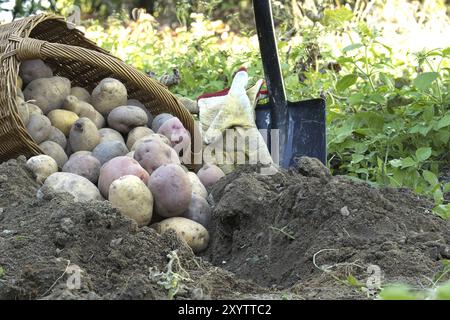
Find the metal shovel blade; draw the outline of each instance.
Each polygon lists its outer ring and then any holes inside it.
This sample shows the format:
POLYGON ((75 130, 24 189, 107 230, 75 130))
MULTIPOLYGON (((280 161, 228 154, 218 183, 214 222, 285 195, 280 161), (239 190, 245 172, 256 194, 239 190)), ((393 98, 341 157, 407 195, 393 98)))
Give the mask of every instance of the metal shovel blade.
POLYGON ((293 165, 296 157, 305 156, 318 158, 322 163, 326 164, 326 129, 325 102, 322 98, 297 102, 287 102, 278 55, 270 0, 253 0, 253 5, 262 61, 263 65, 269 97, 269 103, 256 106, 256 124, 259 129, 268 129, 267 144, 274 158, 274 148, 278 145, 277 153, 280 158, 274 160, 285 168, 293 165))

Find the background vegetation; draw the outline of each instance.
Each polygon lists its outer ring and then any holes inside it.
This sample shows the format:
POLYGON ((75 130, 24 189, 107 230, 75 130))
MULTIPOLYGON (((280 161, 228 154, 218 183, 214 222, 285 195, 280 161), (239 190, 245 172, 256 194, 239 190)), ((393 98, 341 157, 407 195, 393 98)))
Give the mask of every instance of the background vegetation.
MULTIPOLYGON (((450 157, 449 149, 450 133, 450 46, 450 20, 447 13, 448 1, 438 0, 408 1, 404 0, 302 1, 272 1, 276 20, 280 54, 288 97, 292 101, 322 96, 327 100, 329 165, 335 174, 345 174, 377 184, 410 188, 433 197, 435 201, 435 213, 445 218, 450 217, 450 207, 447 203, 445 195, 450 189, 447 177, 450 157)), ((71 5, 78 5, 82 10, 81 29, 94 41, 137 68, 160 76, 177 67, 182 77, 181 83, 171 89, 177 94, 194 98, 202 93, 219 90, 229 85, 233 74, 241 66, 246 66, 253 81, 263 76, 253 21, 251 1, 193 1, 185 0, 153 1, 136 0, 118 1, 56 0, 44 1, 16 1, 12 11, 14 16, 21 16, 41 10, 51 10, 63 14, 70 14, 71 5), (137 7, 146 9, 132 10, 137 7)))

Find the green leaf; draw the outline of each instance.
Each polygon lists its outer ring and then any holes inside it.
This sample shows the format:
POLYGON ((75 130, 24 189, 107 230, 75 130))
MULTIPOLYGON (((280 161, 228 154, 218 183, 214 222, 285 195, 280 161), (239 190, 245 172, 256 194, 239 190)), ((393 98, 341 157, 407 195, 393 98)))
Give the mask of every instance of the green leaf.
POLYGON ((446 127, 450 125, 450 114, 447 114, 437 122, 435 129, 438 130, 442 128, 446 127))
POLYGON ((380 298, 384 300, 416 300, 417 296, 413 293, 412 293, 410 288, 404 285, 392 285, 390 286, 382 289, 382 290, 379 295, 380 298))
POLYGON ((358 105, 364 100, 365 96, 364 94, 360 93, 354 93, 356 94, 352 94, 348 99, 349 104, 352 105, 358 105))
POLYGON ((352 275, 348 275, 347 280, 347 282, 350 286, 355 287, 362 287, 363 285, 362 283, 353 276, 352 275))
POLYGON ((416 79, 415 78, 413 82, 414 86, 420 90, 424 90, 430 87, 435 80, 439 77, 439 73, 435 72, 426 72, 418 75, 416 79))
POLYGON ((358 76, 355 74, 350 74, 346 75, 340 79, 339 80, 336 85, 336 89, 339 91, 343 91, 351 86, 357 82, 358 76))
POLYGON ((345 53, 359 48, 363 47, 363 44, 359 43, 355 43, 350 45, 349 45, 343 48, 342 51, 345 53))
POLYGON ((437 188, 433 193, 433 198, 436 205, 438 205, 442 204, 443 198, 443 193, 441 189, 439 188, 437 188))
POLYGON ((436 175, 432 172, 427 170, 424 170, 422 174, 424 178, 431 186, 436 186, 434 185, 438 184, 438 179, 436 175))
POLYGON ((433 209, 433 213, 437 215, 446 220, 450 218, 450 205, 448 204, 442 204, 435 206, 433 209))
POLYGON ((402 159, 401 168, 403 169, 414 166, 416 165, 416 161, 410 157, 409 157, 402 159))
POLYGON ((352 157, 352 164, 356 164, 360 162, 365 159, 364 155, 358 154, 353 154, 352 157))
POLYGON ((394 160, 390 160, 389 162, 392 166, 396 168, 401 167, 402 163, 402 160, 400 159, 392 159, 394 160))
POLYGON ((432 149, 429 147, 424 147, 416 150, 416 157, 418 162, 422 162, 426 160, 430 157, 432 153, 432 149))
POLYGON ((442 52, 442 55, 445 56, 450 55, 450 47, 445 48, 442 52))
POLYGON ((345 23, 346 21, 350 21, 353 17, 353 12, 349 9, 343 6, 337 9, 325 9, 324 12, 324 16, 321 22, 324 26, 331 26, 338 27, 345 23))
POLYGON ((450 182, 449 182, 445 184, 443 188, 443 192, 445 193, 450 191, 450 182))
POLYGON ((450 281, 445 284, 442 285, 437 288, 436 289, 436 298, 440 300, 450 300, 450 281))
POLYGON ((4 276, 5 272, 3 267, 1 265, 0 267, 0 279, 4 276))

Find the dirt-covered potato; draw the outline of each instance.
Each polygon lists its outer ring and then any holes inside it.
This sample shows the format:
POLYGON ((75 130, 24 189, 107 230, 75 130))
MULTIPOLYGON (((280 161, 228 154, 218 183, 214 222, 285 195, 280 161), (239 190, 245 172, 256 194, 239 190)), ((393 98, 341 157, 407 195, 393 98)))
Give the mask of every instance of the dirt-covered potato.
POLYGON ((50 133, 47 139, 48 141, 52 141, 57 143, 64 149, 66 148, 67 144, 67 140, 65 136, 62 132, 62 131, 57 128, 53 126, 51 126, 50 131, 50 133))
POLYGON ((77 114, 73 112, 66 110, 60 109, 57 109, 53 110, 48 113, 48 117, 50 120, 52 125, 60 130, 67 137, 69 136, 70 130, 72 126, 79 118, 77 114))
POLYGON ((26 164, 27 168, 31 170, 36 178, 37 183, 44 183, 45 179, 52 174, 58 171, 58 166, 55 160, 49 156, 45 155, 32 156, 34 157, 29 158, 26 164))
POLYGON ((56 172, 48 177, 45 181, 44 185, 38 190, 38 199, 48 195, 49 196, 56 193, 67 193, 73 196, 76 202, 88 202, 97 200, 99 201, 103 200, 101 196, 99 191, 95 185, 87 179, 81 176, 72 173, 66 172, 56 172))
POLYGON ((56 77, 36 79, 30 82, 25 88, 23 92, 26 101, 29 101, 41 108, 44 114, 48 114, 52 110, 61 108, 63 104, 65 97, 70 94, 70 80, 66 78, 54 76, 56 77))
POLYGON ((224 172, 217 166, 213 164, 210 164, 206 163, 208 164, 204 164, 202 168, 201 167, 197 173, 198 177, 204 186, 207 187, 211 186, 217 182, 221 178, 225 176, 224 172))
POLYGON ((149 128, 147 127, 136 127, 129 132, 127 138, 127 142, 126 144, 129 149, 131 149, 136 141, 144 137, 155 133, 149 128))
POLYGON ((184 217, 197 222, 204 226, 206 228, 208 228, 212 213, 212 210, 206 199, 195 194, 193 194, 188 210, 183 213, 184 217))
POLYGON ((159 129, 162 125, 166 121, 171 118, 173 118, 173 115, 166 113, 162 113, 156 116, 155 116, 152 122, 152 126, 151 127, 154 132, 158 132, 159 129))
POLYGON ((182 217, 171 217, 173 218, 166 219, 154 225, 154 227, 158 233, 162 234, 167 231, 171 230, 175 231, 180 238, 184 239, 188 245, 192 249, 194 253, 198 253, 206 249, 208 245, 209 241, 209 234, 205 227, 198 223, 192 220, 182 217))
POLYGON ((95 109, 101 113, 105 118, 115 107, 126 105, 127 99, 127 89, 119 80, 111 78, 104 78, 94 89, 91 95, 91 102, 95 109))
POLYGON ((53 77, 53 72, 51 68, 40 59, 33 59, 31 60, 25 60, 20 63, 19 71, 19 75, 25 85, 36 79, 53 77))
POLYGON ((29 112, 29 113, 30 119, 32 115, 43 115, 43 111, 37 106, 34 104, 28 102, 27 104, 29 112))
POLYGON ((98 180, 100 172, 101 165, 98 159, 89 154, 83 154, 78 152, 72 155, 69 159, 64 165, 62 169, 63 172, 68 172, 79 175, 84 177, 93 183, 96 184, 98 180))
POLYGON ((91 95, 90 95, 89 91, 84 88, 80 87, 72 87, 70 93, 70 95, 74 96, 79 100, 84 101, 90 103, 91 99, 91 95))
POLYGON ((171 143, 171 145, 180 156, 186 155, 187 158, 185 160, 190 160, 190 155, 189 151, 191 146, 191 139, 190 134, 184 127, 180 120, 176 117, 172 117, 164 122, 159 128, 158 133, 163 135, 167 137, 171 143))
POLYGON ((113 129, 109 128, 103 128, 99 130, 100 138, 100 143, 107 141, 119 141, 125 144, 125 141, 122 135, 117 131, 113 129))
POLYGON ((192 196, 192 188, 188 176, 180 166, 175 164, 167 164, 159 167, 151 174, 148 185, 154 198, 156 212, 163 217, 169 217, 180 216, 188 209, 192 196))
POLYGON ((112 159, 121 156, 125 156, 129 151, 124 143, 119 141, 106 141, 98 144, 92 151, 92 155, 98 159, 102 165, 112 159))
POLYGON ((49 137, 51 128, 51 123, 49 119, 45 116, 43 115, 32 115, 29 120, 27 126, 27 130, 30 135, 37 144, 41 143, 47 139, 49 137))
POLYGON ((150 134, 143 137, 137 140, 133 145, 130 150, 133 151, 143 142, 145 142, 149 140, 150 139, 158 139, 165 144, 170 147, 171 145, 170 141, 164 136, 160 134, 157 134, 153 133, 155 134, 150 134))
POLYGON ((51 157, 55 160, 58 165, 59 168, 62 168, 67 161, 68 159, 67 155, 64 150, 60 145, 55 142, 51 141, 45 141, 38 145, 39 146, 45 154, 51 157))
POLYGON ((144 182, 139 178, 133 175, 125 175, 113 181, 110 185, 108 199, 115 208, 119 209, 122 215, 126 216, 135 220, 140 227, 144 226, 149 224, 151 220, 153 211, 153 197, 150 191, 144 182))
POLYGON ((70 130, 69 139, 72 152, 82 151, 83 150, 87 151, 91 151, 99 144, 100 140, 100 135, 96 126, 89 118, 83 117, 74 122, 73 126, 70 130))
POLYGON ((67 110, 71 111, 77 114, 80 118, 84 117, 88 118, 95 124, 98 129, 105 127, 105 120, 103 116, 90 104, 82 100, 80 100, 76 97, 72 95, 68 95, 65 99, 63 107, 67 110))
POLYGON ((30 113, 29 110, 28 105, 23 99, 19 98, 18 97, 17 102, 19 116, 25 126, 27 125, 30 117, 30 113))
POLYGON ((146 125, 148 120, 147 116, 144 110, 138 107, 134 106, 119 106, 111 111, 108 116, 107 120, 108 126, 122 133, 126 133, 130 132, 133 128, 146 125))
POLYGON ((151 128, 153 119, 153 115, 151 113, 145 106, 145 105, 138 100, 134 99, 129 99, 126 105, 136 106, 140 108, 146 112, 148 120, 147 125, 150 129, 151 128))
POLYGON ((119 156, 111 160, 106 163, 101 167, 100 172, 98 184, 100 192, 104 197, 108 199, 109 188, 112 182, 117 179, 123 176, 128 175, 132 175, 136 176, 140 179, 147 185, 149 178, 149 174, 141 167, 137 161, 129 157, 125 156, 119 156))
POLYGON ((194 194, 206 199, 206 198, 208 195, 207 191, 205 187, 200 180, 197 175, 193 172, 187 172, 189 179, 191 183, 192 189, 193 194, 194 194))
POLYGON ((135 151, 134 155, 134 159, 137 160, 144 169, 151 174, 156 169, 163 165, 170 164, 175 164, 179 165, 180 161, 177 154, 174 149, 170 147, 157 138, 151 137, 139 144, 135 151))

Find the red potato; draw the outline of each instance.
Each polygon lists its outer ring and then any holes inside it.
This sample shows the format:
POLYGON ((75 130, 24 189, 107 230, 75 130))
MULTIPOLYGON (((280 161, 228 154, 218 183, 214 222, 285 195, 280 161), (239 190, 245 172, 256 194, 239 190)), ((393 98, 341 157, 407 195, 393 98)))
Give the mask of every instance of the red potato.
POLYGON ((197 222, 207 228, 211 219, 212 211, 211 207, 208 203, 203 197, 193 194, 188 210, 183 213, 184 217, 197 222))
POLYGON ((88 154, 81 154, 77 152, 79 154, 73 154, 69 159, 64 165, 62 169, 63 172, 67 172, 75 174, 84 177, 93 183, 96 184, 98 180, 100 172, 101 165, 98 159, 88 154))
POLYGON ((225 176, 224 172, 217 166, 212 164, 205 164, 197 173, 197 175, 202 183, 205 187, 209 187, 215 184, 221 178, 225 176))
POLYGON ((163 123, 159 129, 157 133, 161 134, 167 137, 171 143, 171 145, 179 155, 186 155, 190 157, 189 151, 191 146, 191 138, 190 134, 184 127, 180 120, 176 117, 172 117, 163 123))
POLYGON ((141 166, 151 174, 156 169, 163 165, 170 164, 175 164, 179 165, 180 161, 174 149, 168 146, 159 139, 157 138, 148 138, 148 139, 139 144, 135 151, 134 155, 134 159, 138 161, 141 166))
POLYGON ((192 197, 192 187, 188 176, 180 166, 175 164, 167 164, 169 165, 164 165, 155 170, 150 177, 148 185, 153 195, 156 211, 160 216, 168 218, 182 215, 189 207, 192 197))
POLYGON ((113 181, 123 176, 128 175, 132 175, 136 176, 142 180, 146 185, 149 180, 149 175, 147 171, 141 167, 137 161, 129 157, 125 156, 120 156, 111 160, 104 164, 101 168, 98 182, 98 186, 101 193, 108 200, 109 188, 113 181))
POLYGON ((164 136, 160 134, 153 133, 145 136, 137 140, 133 145, 130 150, 130 151, 134 151, 138 147, 140 143, 147 141, 149 139, 158 139, 170 147, 171 145, 169 140, 164 136))

